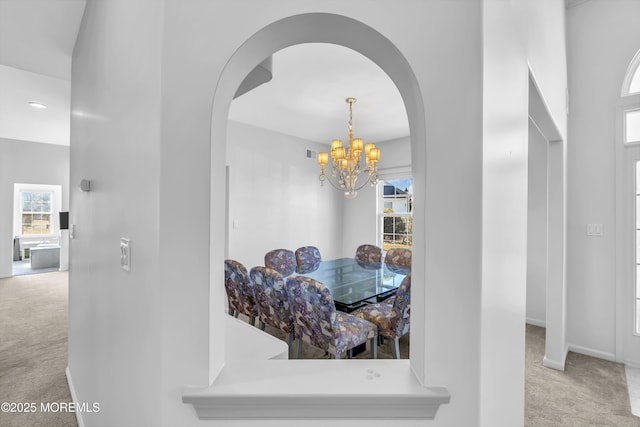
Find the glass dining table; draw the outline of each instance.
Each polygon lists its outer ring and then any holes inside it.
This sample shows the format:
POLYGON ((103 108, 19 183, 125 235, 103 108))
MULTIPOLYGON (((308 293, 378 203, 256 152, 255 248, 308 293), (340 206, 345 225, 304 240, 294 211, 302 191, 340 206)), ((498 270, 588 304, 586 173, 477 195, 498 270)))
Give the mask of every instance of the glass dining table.
POLYGON ((394 294, 406 275, 410 273, 410 268, 390 265, 383 262, 379 263, 366 263, 350 257, 330 260, 324 260, 316 264, 308 266, 299 266, 294 275, 310 277, 324 284, 332 294, 337 310, 345 312, 350 312, 362 306, 372 302, 378 302, 394 294))

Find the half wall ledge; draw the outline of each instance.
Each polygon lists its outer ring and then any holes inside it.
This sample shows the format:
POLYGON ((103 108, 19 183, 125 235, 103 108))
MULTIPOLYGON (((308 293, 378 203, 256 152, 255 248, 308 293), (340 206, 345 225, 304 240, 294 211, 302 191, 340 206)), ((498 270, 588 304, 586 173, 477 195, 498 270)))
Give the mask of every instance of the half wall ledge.
POLYGON ((188 388, 183 394, 183 403, 192 404, 200 419, 226 419, 230 420, 255 419, 433 419, 441 404, 449 404, 450 396, 446 387, 423 387, 410 369, 409 360, 392 360, 349 359, 343 360, 274 360, 228 361, 212 385, 204 388, 188 388))

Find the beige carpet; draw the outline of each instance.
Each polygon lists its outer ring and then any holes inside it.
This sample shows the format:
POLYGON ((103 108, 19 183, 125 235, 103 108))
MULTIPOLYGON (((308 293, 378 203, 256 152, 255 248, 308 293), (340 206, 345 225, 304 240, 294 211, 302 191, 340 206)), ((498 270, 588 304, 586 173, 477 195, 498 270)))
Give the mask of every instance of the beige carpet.
POLYGON ((65 375, 67 357, 68 274, 59 272, 19 276, 0 280, 0 404, 4 402, 15 403, 14 409, 19 409, 16 404, 35 403, 37 412, 29 413, 9 413, 0 410, 0 427, 14 427, 54 426, 58 427, 77 426, 75 414, 67 412, 60 412, 57 406, 52 406, 57 412, 43 412, 41 404, 71 403, 71 398, 65 375))
POLYGON ((573 426, 577 427, 590 426, 640 426, 640 418, 633 416, 631 413, 624 365, 571 352, 567 356, 564 372, 542 367, 545 342, 545 329, 527 324, 526 347, 525 423, 528 427, 573 426))
MULTIPOLYGON (((42 413, 40 403, 72 402, 65 376, 67 360, 67 345, 68 277, 67 273, 46 273, 35 275, 19 276, 8 279, 0 279, 0 402, 35 402, 39 410, 34 413, 0 413, 0 427, 77 426, 74 414, 63 412, 42 413)), ((565 373, 542 367, 544 348, 544 329, 527 324, 526 349, 525 425, 529 427, 581 426, 640 426, 640 419, 631 415, 625 374, 623 365, 569 352, 565 373)), ((302 358, 327 358, 323 351, 304 345, 302 358)), ((409 336, 400 339, 401 356, 407 359, 409 352, 409 336)), ((391 358, 388 341, 377 350, 379 358, 391 358)), ((283 339, 285 334, 268 327, 266 331, 283 339)), ((355 357, 369 358, 368 350, 355 357)))

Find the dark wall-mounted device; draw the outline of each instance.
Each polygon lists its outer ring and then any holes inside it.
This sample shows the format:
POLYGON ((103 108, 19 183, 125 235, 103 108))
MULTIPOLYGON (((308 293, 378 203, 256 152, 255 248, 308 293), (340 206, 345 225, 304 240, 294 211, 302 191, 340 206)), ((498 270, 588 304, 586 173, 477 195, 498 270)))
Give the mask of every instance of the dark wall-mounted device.
POLYGON ((59 218, 60 228, 61 230, 65 230, 69 229, 69 212, 59 212, 59 218))

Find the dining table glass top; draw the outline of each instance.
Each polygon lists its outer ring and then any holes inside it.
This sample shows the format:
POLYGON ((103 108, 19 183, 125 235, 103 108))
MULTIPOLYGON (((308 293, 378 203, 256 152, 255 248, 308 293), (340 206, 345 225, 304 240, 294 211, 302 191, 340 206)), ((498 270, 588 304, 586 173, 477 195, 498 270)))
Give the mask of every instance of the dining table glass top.
POLYGON ((388 265, 383 262, 379 263, 367 263, 351 258, 339 258, 341 259, 325 260, 311 266, 299 267, 294 274, 312 278, 324 284, 331 293, 338 310, 351 311, 369 302, 379 301, 393 294, 410 271, 408 267, 388 265))

